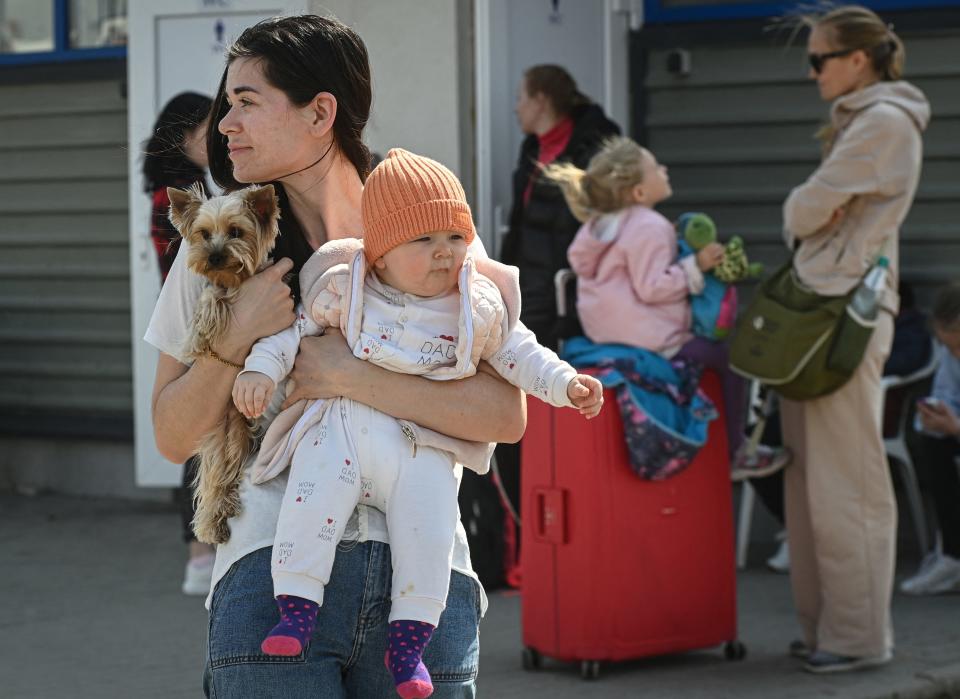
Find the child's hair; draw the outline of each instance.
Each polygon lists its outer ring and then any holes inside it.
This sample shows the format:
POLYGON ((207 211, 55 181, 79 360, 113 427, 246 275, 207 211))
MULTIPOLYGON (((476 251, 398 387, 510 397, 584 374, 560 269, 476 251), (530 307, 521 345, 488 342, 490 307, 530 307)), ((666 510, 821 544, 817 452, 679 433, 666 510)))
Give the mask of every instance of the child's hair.
POLYGON ((628 137, 614 137, 605 141, 599 150, 591 159, 585 171, 570 163, 559 163, 546 166, 544 174, 559 185, 574 216, 583 223, 598 215, 616 211, 624 207, 629 201, 627 197, 628 191, 641 182, 645 174, 642 168, 642 147, 628 137))
POLYGON ((949 329, 960 328, 960 282, 953 282, 941 288, 936 296, 933 309, 932 318, 934 325, 943 329, 949 329))
POLYGON ((203 170, 188 159, 183 150, 185 137, 189 131, 196 128, 207 118, 212 106, 212 99, 199 93, 185 92, 175 96, 166 104, 157 119, 153 133, 144 146, 143 175, 144 191, 151 192, 162 187, 179 185, 184 178, 199 179, 203 177, 203 170))

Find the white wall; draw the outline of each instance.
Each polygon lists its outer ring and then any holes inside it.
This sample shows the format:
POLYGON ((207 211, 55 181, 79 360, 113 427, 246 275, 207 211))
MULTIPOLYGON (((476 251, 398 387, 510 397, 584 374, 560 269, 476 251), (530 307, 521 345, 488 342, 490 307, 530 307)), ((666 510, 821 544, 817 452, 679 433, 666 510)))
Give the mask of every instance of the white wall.
POLYGON ((464 130, 472 137, 473 125, 463 104, 463 84, 472 78, 472 46, 466 45, 463 36, 468 35, 463 18, 464 2, 447 0, 314 0, 309 7, 318 14, 332 15, 352 28, 363 38, 370 55, 373 83, 373 111, 364 137, 371 149, 383 155, 392 147, 399 146, 439 160, 464 179, 469 194, 473 174, 470 147, 462 142, 464 130))
POLYGON ((0 437, 0 491, 10 490, 25 494, 40 494, 48 492, 72 495, 158 501, 170 501, 169 489, 139 487, 134 480, 134 446, 129 442, 62 438, 57 439, 0 437))

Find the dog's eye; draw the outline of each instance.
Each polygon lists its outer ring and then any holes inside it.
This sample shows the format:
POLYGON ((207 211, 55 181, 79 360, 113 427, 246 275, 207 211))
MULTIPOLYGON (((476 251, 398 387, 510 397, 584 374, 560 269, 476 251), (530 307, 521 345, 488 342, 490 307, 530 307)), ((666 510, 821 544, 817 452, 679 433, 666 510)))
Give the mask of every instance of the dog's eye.
POLYGON ((207 230, 204 229, 199 231, 200 234, 204 240, 209 240, 211 236, 211 233, 207 230))
POLYGON ((234 239, 241 237, 242 233, 240 229, 236 227, 231 227, 229 230, 229 236, 234 239))

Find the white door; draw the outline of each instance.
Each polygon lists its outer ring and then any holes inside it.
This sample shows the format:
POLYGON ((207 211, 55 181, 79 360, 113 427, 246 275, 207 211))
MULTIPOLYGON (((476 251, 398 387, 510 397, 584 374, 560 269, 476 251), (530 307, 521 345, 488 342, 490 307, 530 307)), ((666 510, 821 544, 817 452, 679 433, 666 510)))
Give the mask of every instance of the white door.
POLYGON ((521 77, 526 68, 536 64, 551 63, 561 65, 570 72, 582 92, 604 107, 605 111, 626 131, 629 117, 628 60, 627 50, 630 24, 637 26, 640 17, 630 9, 641 3, 629 0, 477 0, 475 18, 477 42, 477 106, 478 218, 479 230, 487 248, 499 250, 499 239, 505 231, 511 203, 511 177, 523 138, 517 124, 513 110, 521 77))
POLYGON ((150 402, 158 351, 142 340, 159 292, 159 272, 149 236, 150 199, 141 189, 139 145, 148 137, 158 112, 170 98, 183 91, 193 91, 213 96, 219 84, 224 65, 224 50, 247 27, 271 16, 305 12, 306 0, 166 0, 162 3, 132 2, 129 7, 128 83, 129 87, 128 117, 131 302, 134 369, 135 470, 137 484, 141 486, 172 486, 180 483, 180 468, 164 459, 157 451, 152 431, 150 402))

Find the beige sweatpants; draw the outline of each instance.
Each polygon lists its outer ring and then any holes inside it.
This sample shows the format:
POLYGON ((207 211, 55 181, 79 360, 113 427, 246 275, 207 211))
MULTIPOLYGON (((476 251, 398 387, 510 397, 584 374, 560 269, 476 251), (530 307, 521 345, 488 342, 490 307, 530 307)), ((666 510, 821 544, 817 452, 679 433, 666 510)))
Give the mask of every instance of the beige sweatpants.
POLYGON ((784 443, 793 451, 793 463, 785 470, 785 509, 791 564, 791 577, 794 599, 805 642, 809 647, 847 656, 868 657, 879 656, 894 646, 890 610, 896 551, 897 510, 882 438, 882 369, 892 345, 893 317, 883 312, 862 361, 851 380, 835 393, 808 402, 781 401, 781 412, 784 443))

